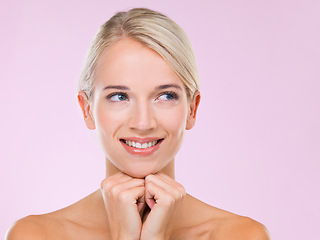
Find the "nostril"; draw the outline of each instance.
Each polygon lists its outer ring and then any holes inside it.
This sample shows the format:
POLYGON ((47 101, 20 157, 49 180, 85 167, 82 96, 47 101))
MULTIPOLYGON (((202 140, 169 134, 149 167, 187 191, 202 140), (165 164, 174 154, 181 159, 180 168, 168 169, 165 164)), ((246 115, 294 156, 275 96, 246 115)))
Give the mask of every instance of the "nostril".
POLYGON ((133 111, 131 117, 128 123, 130 124, 128 126, 132 129, 141 130, 139 131, 144 131, 156 128, 157 124, 152 111, 148 106, 142 106, 138 105, 133 111))

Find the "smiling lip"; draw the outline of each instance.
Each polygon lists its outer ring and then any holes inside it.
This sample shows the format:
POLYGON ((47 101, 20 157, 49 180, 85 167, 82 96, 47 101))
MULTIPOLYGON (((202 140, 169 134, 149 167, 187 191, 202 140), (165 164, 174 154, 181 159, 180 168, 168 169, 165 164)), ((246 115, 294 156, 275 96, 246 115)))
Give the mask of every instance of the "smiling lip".
POLYGON ((144 138, 132 137, 128 137, 130 138, 124 138, 120 139, 120 141, 122 145, 126 150, 129 153, 136 156, 147 156, 152 154, 157 150, 158 150, 160 146, 164 139, 162 138, 156 138, 152 137, 144 138), (153 146, 145 148, 138 148, 130 146, 125 143, 127 141, 134 141, 135 143, 146 144, 155 141, 157 141, 157 143, 153 146))

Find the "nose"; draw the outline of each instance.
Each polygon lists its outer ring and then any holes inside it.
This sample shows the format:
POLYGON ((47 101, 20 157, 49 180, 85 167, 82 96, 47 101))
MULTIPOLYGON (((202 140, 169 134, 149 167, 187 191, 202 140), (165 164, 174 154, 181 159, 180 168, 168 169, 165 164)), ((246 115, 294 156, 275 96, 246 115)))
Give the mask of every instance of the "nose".
POLYGON ((144 102, 140 102, 142 103, 137 103, 132 109, 130 118, 129 123, 129 127, 136 130, 141 131, 148 131, 153 129, 156 128, 156 121, 154 111, 151 106, 148 103, 144 102))

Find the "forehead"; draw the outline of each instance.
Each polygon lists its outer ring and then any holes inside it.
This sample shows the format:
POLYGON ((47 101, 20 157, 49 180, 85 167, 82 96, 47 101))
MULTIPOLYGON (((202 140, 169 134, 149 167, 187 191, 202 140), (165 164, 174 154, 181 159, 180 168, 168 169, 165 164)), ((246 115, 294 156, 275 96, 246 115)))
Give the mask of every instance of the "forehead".
POLYGON ((183 83, 173 70, 167 63, 158 53, 139 42, 128 38, 125 38, 120 40, 103 52, 98 61, 96 70, 95 81, 95 87, 103 87, 107 84, 117 84, 134 85, 141 84, 146 87, 151 84, 151 86, 165 84, 177 84, 183 87, 183 83))

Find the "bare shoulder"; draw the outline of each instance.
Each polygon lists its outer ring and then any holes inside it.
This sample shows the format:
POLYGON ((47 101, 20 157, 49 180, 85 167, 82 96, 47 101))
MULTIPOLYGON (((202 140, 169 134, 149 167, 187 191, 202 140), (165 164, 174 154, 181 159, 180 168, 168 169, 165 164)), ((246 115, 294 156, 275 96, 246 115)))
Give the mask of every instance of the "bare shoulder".
POLYGON ((45 214, 39 215, 31 215, 21 219, 14 223, 12 227, 8 231, 6 236, 6 240, 50 240, 54 240, 58 239, 63 240, 67 239, 69 240, 75 238, 72 236, 77 236, 77 234, 81 228, 77 222, 70 219, 70 211, 68 206, 67 208, 63 209, 53 212, 45 214))
POLYGON ((184 226, 176 231, 176 235, 174 239, 198 239, 205 240, 209 239, 226 240, 270 240, 268 231, 264 225, 248 217, 241 216, 206 204, 197 199, 190 197, 187 204, 188 209, 188 216, 192 216, 184 226))
POLYGON ((31 215, 17 221, 13 225, 7 232, 6 240, 49 240, 54 239, 65 240, 88 239, 97 239, 95 240, 105 239, 108 233, 104 223, 107 217, 103 211, 101 211, 101 206, 104 207, 103 199, 99 199, 100 190, 67 207, 50 213, 39 215, 31 215), (96 201, 97 197, 100 201, 96 201))
POLYGON ((6 236, 6 240, 27 240, 31 239, 34 240, 51 239, 51 238, 48 234, 48 221, 45 216, 44 218, 42 215, 31 215, 17 221, 16 221, 8 231, 6 236))
POLYGON ((268 231, 264 225, 248 217, 238 216, 240 215, 235 215, 222 221, 221 222, 219 229, 219 231, 217 231, 217 235, 219 235, 219 239, 238 240, 270 240, 270 237, 268 231))
POLYGON ((215 208, 210 206, 211 210, 211 214, 210 220, 205 223, 205 227, 214 235, 214 239, 225 240, 270 240, 269 234, 267 228, 262 224, 248 217, 241 216, 221 209, 215 208))

